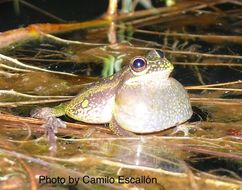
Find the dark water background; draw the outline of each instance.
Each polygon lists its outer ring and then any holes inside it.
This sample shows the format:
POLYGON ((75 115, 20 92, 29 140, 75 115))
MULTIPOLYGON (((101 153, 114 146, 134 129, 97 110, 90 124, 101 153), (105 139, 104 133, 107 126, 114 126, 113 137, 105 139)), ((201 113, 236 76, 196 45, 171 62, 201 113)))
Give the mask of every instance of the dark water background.
MULTIPOLYGON (((78 22, 86 20, 94 19, 104 14, 108 7, 108 0, 47 0, 39 0, 23 1, 18 3, 19 7, 19 13, 16 7, 14 1, 0 0, 0 32, 7 30, 24 26, 34 23, 64 23, 62 21, 71 22, 78 22), (50 17, 30 7, 31 5, 43 10, 49 13, 54 15, 63 20, 64 21, 58 20, 50 17), (32 4, 29 6, 26 4, 32 4)), ((165 4, 158 0, 153 0, 153 6, 158 7, 162 6, 165 4)), ((143 7, 138 4, 136 8, 138 10, 143 9, 143 7)), ((119 4, 120 7, 120 1, 119 4)))
MULTIPOLYGON (((105 12, 108 6, 108 1, 106 0, 50 0, 52 1, 44 0, 32 0, 27 2, 56 16, 68 22, 82 21, 96 18, 101 15, 105 12)), ((0 31, 4 31, 10 29, 17 28, 21 26, 25 26, 34 23, 60 23, 60 21, 49 17, 21 3, 19 5, 20 10, 19 14, 15 11, 14 6, 14 2, 8 1, 0 1, 0 31)))

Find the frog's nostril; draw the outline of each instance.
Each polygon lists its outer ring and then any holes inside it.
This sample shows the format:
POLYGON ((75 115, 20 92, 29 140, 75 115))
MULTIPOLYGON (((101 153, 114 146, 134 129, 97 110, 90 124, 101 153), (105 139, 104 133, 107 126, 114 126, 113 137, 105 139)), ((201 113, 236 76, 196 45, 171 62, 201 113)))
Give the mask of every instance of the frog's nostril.
POLYGON ((159 54, 160 58, 164 58, 164 52, 160 51, 161 50, 157 50, 155 51, 159 54))
POLYGON ((138 72, 142 71, 146 68, 147 64, 146 60, 144 58, 140 57, 135 57, 137 58, 134 58, 131 64, 131 67, 133 71, 138 72))

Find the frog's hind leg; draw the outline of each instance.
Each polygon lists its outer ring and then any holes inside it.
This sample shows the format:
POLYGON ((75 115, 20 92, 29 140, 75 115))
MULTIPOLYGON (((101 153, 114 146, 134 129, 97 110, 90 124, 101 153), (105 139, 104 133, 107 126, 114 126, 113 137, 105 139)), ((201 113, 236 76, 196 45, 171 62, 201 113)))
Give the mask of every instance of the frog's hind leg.
POLYGON ((109 127, 116 135, 120 136, 133 137, 137 136, 137 135, 131 132, 126 130, 121 127, 120 126, 115 119, 116 118, 112 118, 110 124, 109 122, 109 127))

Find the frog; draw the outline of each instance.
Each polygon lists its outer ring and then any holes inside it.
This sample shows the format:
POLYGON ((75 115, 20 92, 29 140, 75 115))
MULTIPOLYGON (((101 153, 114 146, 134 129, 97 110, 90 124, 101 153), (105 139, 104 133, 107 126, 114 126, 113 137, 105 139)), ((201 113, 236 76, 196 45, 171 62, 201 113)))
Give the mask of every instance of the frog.
POLYGON ((165 56, 163 51, 159 49, 151 49, 142 56, 138 55, 129 60, 131 62, 121 70, 113 75, 92 83, 83 88, 76 97, 69 101, 52 108, 44 108, 34 112, 32 117, 45 118, 49 116, 54 117, 58 117, 65 115, 75 120, 93 124, 108 124, 110 129, 117 135, 122 136, 129 136, 159 132, 176 126, 181 125, 191 118, 193 113, 190 101, 189 96, 183 85, 171 76, 174 66, 165 56))

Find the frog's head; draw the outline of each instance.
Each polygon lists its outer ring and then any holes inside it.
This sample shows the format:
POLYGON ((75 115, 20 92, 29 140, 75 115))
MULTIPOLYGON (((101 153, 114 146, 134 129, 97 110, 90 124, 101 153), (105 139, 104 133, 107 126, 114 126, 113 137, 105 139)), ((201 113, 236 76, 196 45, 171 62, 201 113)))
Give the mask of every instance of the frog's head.
POLYGON ((167 79, 174 68, 172 64, 164 57, 164 53, 162 51, 158 50, 152 50, 148 52, 146 56, 142 57, 143 56, 138 56, 133 58, 130 63, 130 68, 136 80, 139 78, 153 77, 157 79, 167 79))

